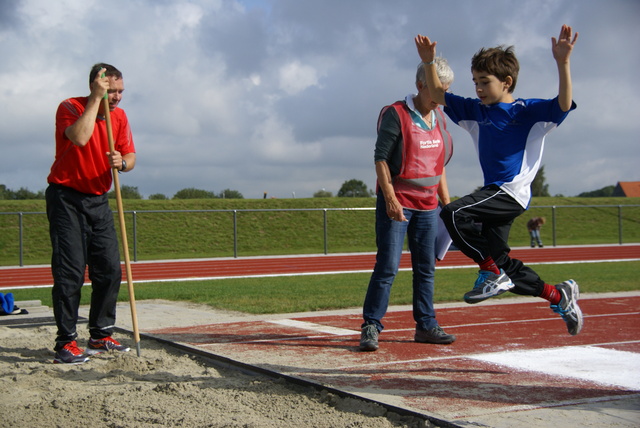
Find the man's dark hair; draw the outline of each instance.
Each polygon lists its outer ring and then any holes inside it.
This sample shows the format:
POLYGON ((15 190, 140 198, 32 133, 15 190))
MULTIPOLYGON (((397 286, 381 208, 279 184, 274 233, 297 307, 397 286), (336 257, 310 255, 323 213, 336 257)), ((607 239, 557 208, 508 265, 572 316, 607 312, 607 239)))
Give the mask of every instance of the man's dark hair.
POLYGON ((98 63, 92 66, 89 78, 90 85, 95 79, 98 73, 102 68, 106 68, 105 75, 106 77, 112 76, 118 79, 122 79, 122 73, 115 67, 109 64, 103 63, 98 63))
POLYGON ((497 77, 500 81, 504 82, 508 76, 512 76, 513 82, 509 89, 510 93, 514 91, 517 81, 519 69, 519 63, 515 55, 514 46, 505 47, 501 46, 491 48, 482 48, 472 57, 471 66, 471 71, 486 72, 497 77))

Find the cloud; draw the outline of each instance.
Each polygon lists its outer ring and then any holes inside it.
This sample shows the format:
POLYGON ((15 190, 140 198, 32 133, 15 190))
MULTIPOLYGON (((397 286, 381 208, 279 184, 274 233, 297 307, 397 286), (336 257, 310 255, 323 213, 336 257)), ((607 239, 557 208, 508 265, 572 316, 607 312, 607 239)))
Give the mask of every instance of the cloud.
MULTIPOLYGON (((412 39, 418 32, 432 36, 456 73, 452 92, 474 97, 469 70, 470 58, 480 47, 514 43, 522 67, 516 96, 549 98, 557 94, 557 74, 550 47, 563 22, 572 25, 581 34, 572 59, 574 94, 578 107, 548 138, 543 163, 551 192, 572 195, 624 181, 639 180, 637 139, 640 129, 636 99, 640 86, 634 72, 640 67, 640 57, 635 53, 640 42, 640 3, 626 0, 541 1, 514 6, 511 0, 496 0, 479 7, 475 0, 463 0, 417 7, 417 2, 372 0, 367 2, 276 0, 116 0, 107 3, 90 0, 25 0, 0 3, 0 48, 4 55, 0 67, 0 143, 5 154, 0 159, 0 183, 12 188, 44 189, 54 150, 53 134, 55 109, 65 97, 88 95, 88 74, 91 64, 102 61, 114 64, 124 72, 125 93, 122 105, 130 119, 138 154, 137 170, 120 177, 123 184, 136 186, 142 194, 163 193, 170 196, 182 188, 194 187, 217 192, 227 188, 239 191, 249 198, 260 198, 265 190, 277 197, 309 197, 322 187, 336 194, 343 182, 355 178, 374 188, 373 152, 376 120, 380 109, 414 91, 415 68, 419 61, 412 39)), ((455 141, 454 156, 447 169, 451 194, 460 196, 476 188, 482 180, 477 158, 467 133, 450 124, 455 141)))
POLYGON ((294 61, 283 66, 280 70, 280 87, 287 95, 294 95, 299 93, 310 87, 318 85, 318 73, 313 67, 306 65, 301 65, 298 61, 294 61))

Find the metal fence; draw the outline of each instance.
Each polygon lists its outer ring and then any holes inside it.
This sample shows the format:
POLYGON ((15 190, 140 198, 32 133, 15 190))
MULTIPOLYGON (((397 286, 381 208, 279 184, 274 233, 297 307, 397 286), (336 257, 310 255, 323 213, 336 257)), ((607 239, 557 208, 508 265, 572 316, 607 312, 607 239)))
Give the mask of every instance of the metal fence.
POLYGON ((128 213, 132 215, 133 249, 133 260, 137 262, 137 227, 139 214, 157 214, 178 213, 182 214, 189 213, 227 213, 232 214, 233 246, 233 257, 237 259, 239 250, 238 225, 238 215, 244 213, 266 213, 289 212, 317 212, 322 213, 322 220, 323 252, 329 254, 328 243, 328 212, 333 211, 348 211, 352 212, 357 211, 375 211, 375 208, 365 207, 367 208, 321 208, 299 209, 253 209, 231 210, 157 210, 129 211, 128 213))
MULTIPOLYGON (((571 244, 578 238, 564 236, 560 237, 560 224, 564 224, 570 217, 572 222, 580 221, 587 240, 592 236, 591 244, 640 242, 640 205, 561 205, 557 206, 535 206, 517 219, 512 228, 512 236, 523 246, 528 240, 528 236, 522 227, 531 216, 547 216, 548 222, 545 227, 547 238, 551 229, 551 246, 557 246, 560 240, 564 244, 571 244), (594 225, 589 219, 595 218, 592 210, 590 215, 587 209, 598 210, 608 209, 606 221, 594 225), (581 215, 572 214, 566 217, 568 209, 580 209, 581 215)), ((248 228, 250 223, 246 220, 241 227, 240 217, 258 213, 266 213, 273 216, 283 213, 299 216, 303 213, 318 213, 322 215, 321 226, 316 218, 309 218, 306 234, 314 235, 313 239, 321 242, 323 254, 329 254, 330 237, 335 241, 340 237, 330 236, 328 216, 331 212, 335 212, 340 216, 345 216, 347 212, 369 212, 366 217, 357 222, 365 225, 363 231, 354 231, 354 234, 367 234, 371 252, 376 249, 373 228, 373 207, 368 208, 337 208, 234 210, 155 210, 125 211, 129 243, 132 248, 132 260, 137 261, 139 257, 140 216, 158 218, 174 215, 219 214, 231 217, 232 249, 233 257, 238 257, 241 243, 251 239, 251 231, 241 239, 240 232, 244 228, 248 228)), ((0 212, 0 231, 4 237, 0 238, 0 251, 4 251, 4 259, 8 257, 7 252, 14 254, 16 239, 19 265, 23 267, 26 241, 35 244, 35 240, 49 240, 46 219, 35 219, 36 216, 46 216, 45 212, 0 212), (24 238, 26 233, 30 233, 28 239, 24 238), (11 220, 11 216, 16 218, 15 222, 11 220)), ((193 239, 198 239, 203 232, 195 230, 193 239)), ((196 224, 189 227, 194 230, 203 226, 196 224)), ((258 220, 263 223, 271 221, 267 218, 258 220)), ((353 247, 363 248, 361 243, 353 247)), ((579 241, 585 241, 583 235, 579 241)), ((45 243, 39 242, 41 248, 45 243)))

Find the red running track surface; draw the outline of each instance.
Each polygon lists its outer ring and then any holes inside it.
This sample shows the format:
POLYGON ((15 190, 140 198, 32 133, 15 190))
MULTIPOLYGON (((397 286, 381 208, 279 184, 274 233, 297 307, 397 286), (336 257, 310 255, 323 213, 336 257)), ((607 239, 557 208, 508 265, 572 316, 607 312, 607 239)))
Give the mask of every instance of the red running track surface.
MULTIPOLYGON (((307 273, 345 272, 372 271, 375 261, 375 253, 356 253, 332 255, 307 255, 264 257, 205 259, 165 261, 131 262, 133 282, 141 282, 191 279, 273 275, 287 275, 307 273)), ((531 248, 516 248, 511 250, 511 257, 522 260, 527 264, 542 263, 598 261, 603 260, 640 260, 640 243, 629 245, 617 245, 531 248)), ((51 286, 53 282, 49 266, 0 267, 0 288, 12 288, 42 286, 51 286)), ((474 266, 474 263, 459 251, 450 251, 437 267, 447 267, 474 266)), ((401 269, 411 268, 410 254, 404 253, 401 262, 401 269)), ((126 278, 123 264, 123 282, 126 278)))
MULTIPOLYGON (((491 301, 476 305, 455 305, 437 309, 439 324, 458 338, 451 346, 414 343, 415 322, 410 310, 389 311, 383 321, 385 328, 380 335, 380 349, 376 352, 360 352, 358 348, 362 318, 360 311, 347 314, 310 313, 292 319, 278 314, 271 318, 183 327, 164 328, 148 331, 151 335, 170 341, 184 343, 224 358, 342 390, 396 406, 451 420, 467 419, 473 421, 478 417, 497 413, 505 415, 505 426, 527 426, 516 422, 507 422, 521 410, 599 403, 592 407, 615 414, 615 401, 639 395, 636 388, 591 380, 589 373, 615 370, 615 363, 600 366, 591 354, 630 355, 635 359, 640 352, 640 296, 587 298, 579 301, 585 317, 584 328, 578 336, 570 336, 562 319, 552 311, 545 300, 499 304, 491 301), (513 361, 536 351, 554 351, 571 364, 560 376, 524 367, 514 367, 482 361, 482 355, 506 354, 513 361)), ((628 376, 633 379, 639 372, 627 364, 628 376)), ((546 425, 553 426, 551 416, 546 425)))

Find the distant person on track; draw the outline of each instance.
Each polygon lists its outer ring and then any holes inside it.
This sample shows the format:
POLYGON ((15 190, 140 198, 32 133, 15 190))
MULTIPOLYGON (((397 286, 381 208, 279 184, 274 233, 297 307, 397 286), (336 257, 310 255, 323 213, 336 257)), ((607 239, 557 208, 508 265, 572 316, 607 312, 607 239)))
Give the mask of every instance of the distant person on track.
POLYGON ((528 208, 531 198, 530 186, 540 166, 545 136, 560 124, 576 106, 572 99, 572 90, 570 70, 570 56, 579 34, 572 35, 572 28, 563 24, 558 40, 552 38, 552 52, 559 74, 559 93, 555 99, 514 99, 513 95, 519 70, 519 65, 512 47, 481 48, 472 58, 471 71, 478 98, 464 98, 447 92, 447 87, 438 77, 434 63, 436 56, 436 42, 432 43, 428 37, 419 35, 414 39, 421 59, 426 65, 427 85, 434 100, 445 107, 445 111, 452 120, 471 134, 478 153, 484 177, 484 187, 444 207, 441 216, 457 248, 480 265, 479 275, 472 290, 463 295, 466 303, 476 303, 508 291, 518 294, 542 297, 551 303, 551 309, 562 316, 571 335, 579 334, 583 324, 583 317, 578 305, 579 287, 573 279, 554 286, 546 283, 531 269, 518 260, 509 258, 508 236, 513 221, 528 208), (479 234, 475 227, 476 222, 483 224, 479 234))
MULTIPOLYGON (((378 336, 384 327, 381 321, 387 311, 391 288, 399 268, 405 237, 407 235, 411 255, 413 275, 413 316, 416 323, 415 341, 423 343, 449 344, 455 341, 455 336, 448 334, 437 324, 433 303, 434 281, 436 257, 437 214, 438 196, 444 205, 450 202, 444 167, 452 156, 452 140, 446 128, 445 117, 431 97, 425 83, 425 66, 420 64, 417 71, 416 80, 417 93, 382 109, 378 121, 378 133, 374 154, 377 183, 376 227, 377 257, 364 302, 360 349, 364 351, 374 351, 378 349, 378 336)), ((437 58, 434 68, 446 88, 452 83, 454 76, 445 59, 437 58)))
POLYGON ((545 224, 546 220, 544 217, 535 217, 530 219, 527 223, 527 228, 530 235, 530 242, 531 248, 535 248, 536 245, 542 249, 543 245, 540 234, 540 230, 541 226, 545 224))
POLYGON ((54 363, 79 364, 88 361, 88 355, 108 351, 129 351, 128 347, 122 345, 112 337, 116 316, 116 304, 122 277, 117 236, 107 194, 112 185, 112 167, 123 173, 132 170, 136 162, 135 148, 126 113, 117 106, 122 98, 124 86, 121 72, 109 64, 95 64, 89 73, 90 96, 67 99, 59 105, 56 115, 56 154, 48 179, 49 186, 46 191, 47 214, 50 225, 50 235, 52 246, 53 310, 57 326, 54 363), (90 334, 86 352, 76 344, 79 303, 87 265, 92 287, 88 329, 90 334), (104 114, 103 99, 107 93, 115 147, 115 152, 110 152, 104 114))

